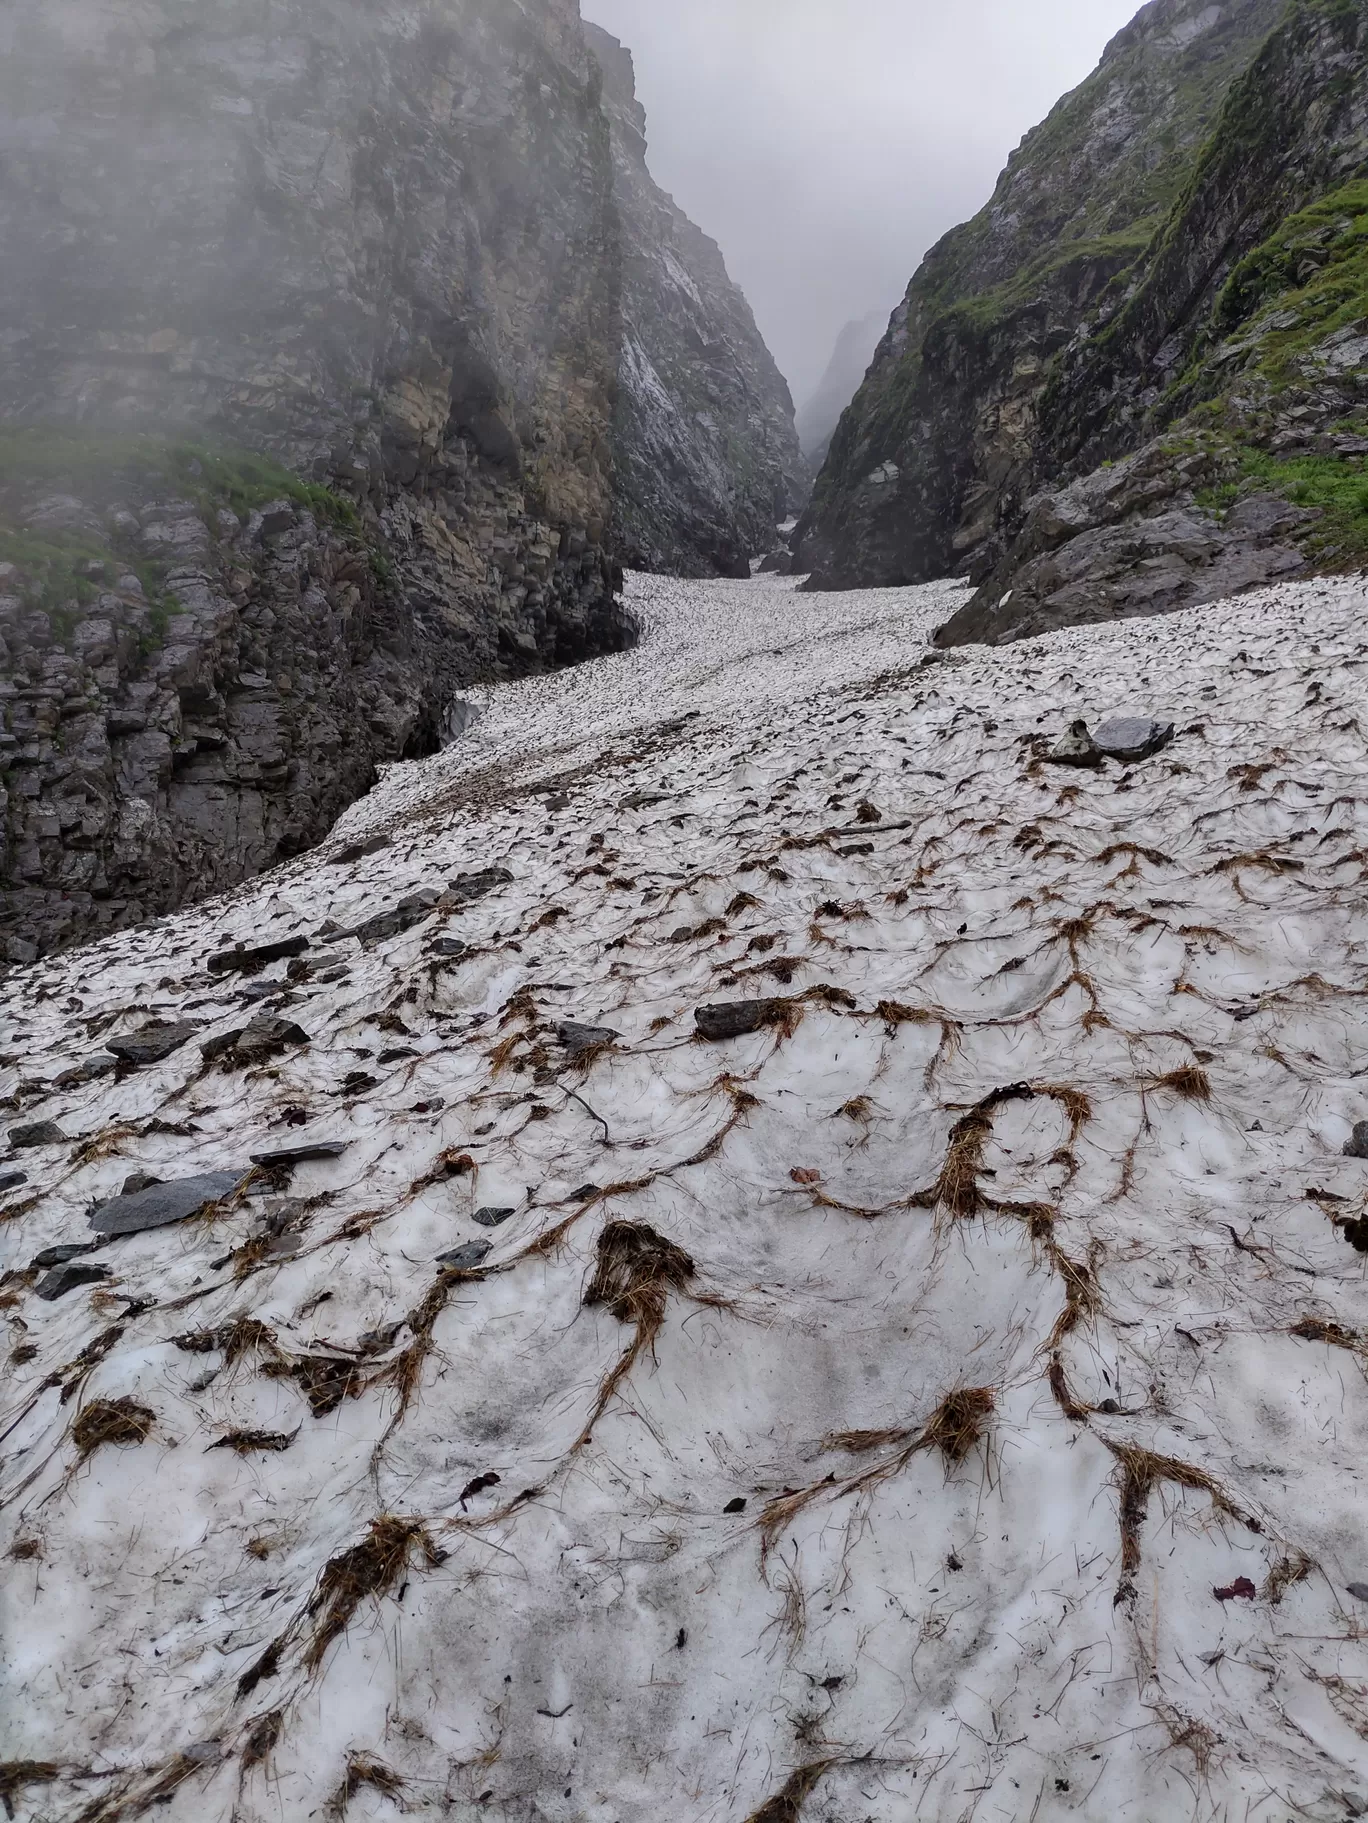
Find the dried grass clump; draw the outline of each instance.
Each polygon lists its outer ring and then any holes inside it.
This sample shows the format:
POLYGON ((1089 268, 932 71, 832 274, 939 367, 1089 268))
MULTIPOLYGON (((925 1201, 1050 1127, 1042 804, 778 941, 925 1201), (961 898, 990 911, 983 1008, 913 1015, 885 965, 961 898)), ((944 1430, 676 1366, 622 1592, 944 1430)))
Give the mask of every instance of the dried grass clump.
POLYGON ((258 1765, 264 1765, 279 1742, 283 1729, 284 1715, 282 1710, 277 1709, 263 1714, 251 1725, 241 1752, 240 1761, 244 1771, 258 1765))
POLYGON ((952 1393, 934 1413, 923 1434, 923 1446, 939 1448, 950 1466, 957 1467, 980 1441, 987 1427, 987 1420, 996 1408, 996 1394, 992 1388, 966 1388, 952 1393))
POLYGON ((861 1123, 868 1121, 873 1112, 873 1102, 869 1096, 859 1096, 851 1099, 836 1111, 836 1117, 842 1117, 861 1123))
POLYGON ((1289 1589, 1307 1580, 1315 1567, 1314 1561, 1304 1553, 1298 1551, 1281 1557, 1272 1567, 1263 1591, 1263 1598, 1273 1606, 1278 1606, 1289 1589))
POLYGON ((599 1239, 596 1272, 584 1296, 585 1307, 606 1306, 618 1320, 636 1326, 632 1342, 603 1381, 583 1430, 573 1447, 577 1451, 588 1442, 597 1423, 623 1381, 646 1351, 652 1349, 663 1325, 670 1290, 684 1288, 696 1271, 692 1258, 647 1225, 615 1220, 607 1225, 599 1239))
POLYGON ((362 1788, 371 1788, 397 1803, 405 1784, 403 1777, 370 1755, 352 1753, 348 1758, 345 1777, 328 1805, 326 1815, 333 1819, 343 1819, 350 1801, 362 1788))
POLYGON ((25 1760, 0 1762, 0 1800, 9 1819, 15 1816, 12 1799, 25 1785, 53 1783, 61 1776, 61 1769, 56 1763, 25 1760))
POLYGON ((823 1454, 833 1453, 866 1454, 878 1449, 906 1444, 917 1434, 900 1428, 879 1430, 862 1430, 832 1433, 823 1438, 820 1448, 823 1454))
POLYGON ((1292 1337, 1357 1351, 1360 1345, 1360 1338, 1358 1332, 1324 1319, 1308 1317, 1298 1322, 1288 1332, 1292 1337))
POLYGON ((1212 1476, 1205 1471, 1174 1458, 1162 1456, 1136 1445, 1106 1442, 1120 1470, 1120 1518, 1123 1580, 1116 1599, 1121 1600, 1134 1592, 1131 1580, 1142 1561, 1141 1530, 1147 1519, 1150 1496, 1158 1485, 1169 1483, 1209 1495, 1216 1513, 1235 1520, 1256 1533, 1263 1531, 1259 1522, 1236 1506, 1212 1476))
POLYGON ((139 1445, 147 1439, 157 1420, 153 1411, 128 1397, 110 1401, 97 1399, 83 1408, 73 1423, 71 1434, 82 1459, 89 1457, 96 1449, 106 1445, 129 1447, 139 1445))
POLYGON ((243 1314, 224 1324, 209 1329, 184 1333, 172 1338, 173 1345, 184 1352, 199 1354, 223 1353, 226 1366, 232 1364, 243 1355, 254 1349, 273 1357, 278 1355, 275 1332, 254 1317, 243 1314))
POLYGON ((317 1672, 331 1644, 344 1633, 358 1607, 368 1597, 383 1597, 401 1580, 415 1553, 421 1553, 431 1568, 445 1560, 420 1521, 385 1515, 373 1523, 365 1540, 339 1555, 326 1564, 308 1609, 309 1615, 319 1617, 304 1660, 308 1669, 317 1672))
POLYGON ((356 1361, 347 1357, 306 1356, 290 1361, 282 1360, 268 1363, 263 1370, 267 1377, 293 1380, 307 1399, 311 1413, 316 1418, 327 1416, 347 1400, 360 1397, 367 1387, 365 1372, 356 1361))
POLYGON ((746 1823, 798 1823, 804 1802, 836 1761, 827 1759, 806 1766, 794 1772, 780 1790, 754 1811, 746 1823))
POLYGON ((207 1447, 207 1451, 229 1449, 241 1456, 256 1453, 280 1453, 289 1450, 299 1433, 281 1433, 251 1430, 236 1430, 226 1434, 207 1447))
POLYGON ((596 1273, 583 1298, 587 1307, 605 1305, 620 1321, 635 1324, 647 1345, 653 1341, 663 1323, 669 1290, 683 1288, 695 1272, 694 1260, 648 1225, 616 1220, 605 1228, 599 1239, 596 1273))
POLYGON ((1210 1104, 1212 1097, 1210 1078, 1204 1070, 1194 1065, 1187 1065, 1153 1079, 1149 1085, 1153 1089, 1168 1089, 1184 1099, 1201 1104, 1210 1104))

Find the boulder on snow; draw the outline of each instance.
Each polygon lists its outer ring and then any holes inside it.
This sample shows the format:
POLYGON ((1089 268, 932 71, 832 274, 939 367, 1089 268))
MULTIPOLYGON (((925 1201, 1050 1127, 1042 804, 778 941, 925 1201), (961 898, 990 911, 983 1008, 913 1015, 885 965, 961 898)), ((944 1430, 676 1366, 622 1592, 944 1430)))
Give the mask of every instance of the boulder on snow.
POLYGON ((230 1195, 241 1181, 242 1173, 219 1171, 153 1187, 131 1196, 121 1196, 98 1207, 90 1217, 90 1225, 96 1233, 121 1236, 150 1231, 182 1222, 200 1214, 209 1205, 230 1195))
POLYGON ((254 974, 273 962, 302 955, 309 947, 309 939, 300 936, 250 948, 244 945, 216 954, 209 959, 207 966, 209 974, 220 975, 232 973, 254 974))
POLYGON ((69 1137, 54 1121, 44 1121, 12 1127, 8 1131, 9 1146, 14 1150, 27 1149, 68 1143, 69 1137))
POLYGON ((788 1016, 791 1003, 782 997, 707 1006, 696 1009, 695 1020, 699 1035, 710 1041, 720 1041, 756 1033, 767 1027, 782 1024, 788 1016))
POLYGON ((154 1022, 132 1034, 107 1041, 105 1049, 122 1062, 138 1067, 162 1061, 189 1042, 199 1029, 195 1024, 187 1022, 173 1023, 154 1022))
POLYGON ((1078 720, 1073 723, 1068 733, 1047 756, 1049 763, 1077 768, 1097 768, 1103 763, 1104 756, 1092 737, 1086 721, 1078 720))
POLYGON ((449 1270, 458 1271, 478 1270, 492 1250, 493 1242, 475 1241, 463 1245, 438 1256, 437 1264, 449 1270))
POLYGON ((1171 722, 1162 722, 1152 718, 1123 716, 1109 719, 1097 731, 1093 737, 1096 747, 1107 757, 1126 762, 1138 762, 1153 756, 1172 743, 1175 737, 1175 725, 1171 722))
POLYGON ((1343 1149, 1344 1156, 1368 1161, 1368 1121, 1361 1121, 1355 1124, 1351 1138, 1345 1145, 1343 1149))
POLYGON ((573 1058, 590 1050, 616 1042, 620 1036, 619 1032, 606 1027, 584 1025, 573 1022, 563 1022, 558 1026, 557 1035, 560 1043, 573 1058))

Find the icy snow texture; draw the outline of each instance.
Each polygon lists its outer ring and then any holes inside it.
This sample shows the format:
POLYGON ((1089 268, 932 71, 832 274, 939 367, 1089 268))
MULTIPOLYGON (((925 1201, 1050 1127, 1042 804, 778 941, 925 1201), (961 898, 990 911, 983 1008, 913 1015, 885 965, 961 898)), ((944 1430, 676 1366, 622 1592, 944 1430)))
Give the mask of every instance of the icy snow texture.
POLYGON ((339 834, 393 833, 391 847, 344 867, 322 852, 222 900, 8 980, 0 1038, 13 1119, 55 1118, 74 1144, 36 1151, 0 1225, 9 1265, 1 1527, 6 1674, 0 1758, 18 1817, 106 1823, 156 1809, 174 1823, 419 1815, 596 1823, 950 1819, 1341 1819, 1368 1805, 1368 1610, 1347 1588, 1368 1581, 1364 1262, 1342 1231, 1365 1207, 1368 1166, 1341 1153, 1367 1106, 1363 583, 1292 586, 1201 610, 920 663, 953 589, 800 597, 787 584, 631 582, 650 635, 637 652, 493 693, 472 735, 432 762, 394 769, 339 834), (251 1072, 202 1071, 195 1044, 140 1072, 57 1089, 53 1080, 147 1017, 200 1020, 205 1041, 248 1016, 204 962, 227 945, 300 934, 317 972, 279 1000, 313 1042, 251 1072), (104 1246, 115 1282, 40 1304, 25 1268, 42 1248, 88 1238, 86 1212, 136 1171, 182 1177, 318 1138, 351 1145, 181 1227, 104 1246), (1074 719, 1124 711, 1172 717, 1179 740, 1154 761, 1078 775, 1040 759, 1074 719), (515 881, 369 948, 321 940, 461 874, 505 866, 515 881), (694 1038, 696 1006, 763 995, 793 998, 783 1023, 723 1045, 694 1038), (91 1443, 117 1400, 152 1414, 143 1442, 91 1443), (622 1034, 571 1063, 555 1029, 566 1019, 622 1034), (438 1255, 484 1237, 494 1248, 476 1272, 442 1275, 438 1255))

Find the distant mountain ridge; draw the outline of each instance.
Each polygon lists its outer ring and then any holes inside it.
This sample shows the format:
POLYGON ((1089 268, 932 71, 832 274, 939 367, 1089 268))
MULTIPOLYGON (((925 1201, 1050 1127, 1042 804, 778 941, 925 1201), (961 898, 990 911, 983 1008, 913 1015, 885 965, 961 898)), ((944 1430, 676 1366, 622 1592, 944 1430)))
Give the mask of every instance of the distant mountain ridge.
POLYGON ((825 460, 842 415, 855 396, 868 370, 888 322, 887 314, 874 313, 847 323, 841 332, 823 377, 812 396, 798 412, 797 425, 804 456, 819 471, 825 460))

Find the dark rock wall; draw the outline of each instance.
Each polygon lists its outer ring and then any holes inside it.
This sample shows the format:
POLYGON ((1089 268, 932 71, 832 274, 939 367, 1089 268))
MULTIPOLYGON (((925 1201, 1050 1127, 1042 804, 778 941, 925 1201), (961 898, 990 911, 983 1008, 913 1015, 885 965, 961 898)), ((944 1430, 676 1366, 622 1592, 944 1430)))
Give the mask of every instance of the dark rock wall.
POLYGON ((622 220, 624 253, 623 342, 615 433, 617 465, 617 540, 629 566, 682 575, 749 575, 749 558, 773 549, 775 526, 805 504, 812 479, 799 446, 790 391, 759 332, 748 302, 729 276, 721 251, 652 180, 647 164, 646 115, 637 100, 632 56, 609 34, 587 25, 588 43, 604 70, 604 101, 612 127, 616 196, 622 220))
POLYGON ((1068 345, 1113 280, 1141 255, 1188 176, 1233 81, 1244 71, 1283 11, 1284 0, 1152 0, 1109 47, 1100 67, 1014 154, 987 209, 932 250, 894 316, 864 385, 842 419, 799 534, 798 567, 813 571, 816 586, 851 587, 915 582, 987 566, 1001 515, 1023 497, 1032 473, 1038 406, 1054 357, 1068 345))
POLYGON ((460 683, 576 659, 627 641, 610 552, 614 409, 621 331, 621 253, 609 132, 575 0, 195 0, 13 0, 0 17, 0 323, 0 465, 5 475, 0 555, 12 559, 0 602, 0 748, 5 818, 0 856, 0 950, 17 959, 230 883, 319 838, 380 762, 431 746, 460 683), (356 529, 344 536, 296 501, 276 532, 179 492, 145 462, 122 478, 25 480, 26 436, 50 423, 115 437, 193 426, 195 436, 270 453, 305 480, 330 481, 356 504, 356 529), (100 581, 69 601, 51 599, 51 542, 75 546, 100 581), (153 558, 176 613, 159 629, 127 580, 133 560, 153 558))

